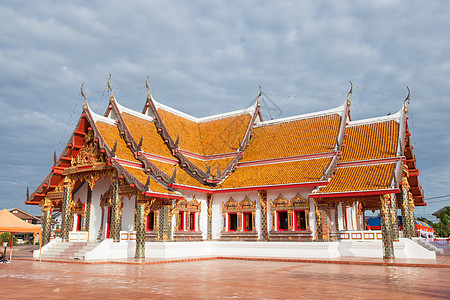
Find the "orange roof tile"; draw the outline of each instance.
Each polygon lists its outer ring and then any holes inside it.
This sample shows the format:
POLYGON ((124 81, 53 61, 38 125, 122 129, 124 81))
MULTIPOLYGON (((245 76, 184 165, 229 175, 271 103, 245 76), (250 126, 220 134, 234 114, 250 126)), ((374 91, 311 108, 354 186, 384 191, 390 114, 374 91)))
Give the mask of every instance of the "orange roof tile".
POLYGON ((270 164, 258 165, 239 167, 221 184, 221 188, 234 188, 256 186, 278 185, 285 184, 305 183, 319 181, 323 174, 323 166, 328 167, 332 159, 330 156, 326 158, 322 158, 270 164))
POLYGON ((239 146, 239 140, 243 140, 247 128, 252 117, 247 113, 199 123, 159 108, 158 111, 169 133, 175 141, 179 134, 179 147, 184 150, 206 156, 209 155, 236 152, 239 146))
POLYGON ((315 193, 333 193, 340 192, 361 191, 365 191, 385 189, 389 189, 393 176, 394 169, 396 164, 394 163, 390 163, 388 164, 378 164, 358 166, 344 167, 338 168, 335 175, 327 186, 322 187, 315 193))
MULTIPOLYGON (((128 172, 143 184, 145 184, 147 180, 148 176, 143 170, 126 166, 123 166, 128 172)), ((178 193, 176 193, 168 190, 164 187, 154 180, 150 180, 149 189, 155 193, 168 194, 174 195, 178 193)))
POLYGON ((351 126, 346 128, 346 133, 347 135, 344 141, 344 146, 342 150, 344 156, 339 160, 342 162, 374 159, 395 157, 398 143, 399 125, 396 121, 386 121, 388 122, 375 123, 356 126, 351 126))
POLYGON ((244 158, 240 161, 251 161, 302 155, 329 152, 333 151, 336 144, 336 139, 340 128, 341 116, 336 114, 323 116, 263 126, 253 128, 254 135, 250 141, 250 146, 246 149, 244 158))
POLYGON ((132 152, 127 146, 125 142, 120 135, 117 127, 113 125, 100 121, 96 121, 96 125, 102 136, 104 140, 108 145, 111 150, 114 146, 116 140, 117 142, 117 146, 115 154, 117 158, 123 159, 135 162, 142 164, 137 160, 136 160, 132 152))
POLYGON ((210 155, 224 153, 236 152, 239 146, 239 140, 243 140, 245 134, 251 118, 249 114, 245 113, 245 114, 199 123, 200 134, 204 155, 210 155))
POLYGON ((122 116, 127 126, 134 138, 138 144, 142 134, 143 139, 142 150, 145 152, 164 157, 173 158, 172 154, 158 133, 156 126, 153 122, 142 119, 127 113, 122 113, 122 116))
POLYGON ((199 154, 203 154, 202 145, 201 145, 199 128, 197 123, 160 108, 159 107, 158 112, 162 119, 171 137, 175 141, 179 134, 179 148, 187 151, 199 154))

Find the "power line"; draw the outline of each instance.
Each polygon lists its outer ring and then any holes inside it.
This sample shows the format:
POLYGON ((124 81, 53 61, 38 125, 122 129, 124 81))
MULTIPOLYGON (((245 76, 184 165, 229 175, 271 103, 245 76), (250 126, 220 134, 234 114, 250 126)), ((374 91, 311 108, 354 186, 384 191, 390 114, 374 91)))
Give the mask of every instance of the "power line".
POLYGON ((450 194, 446 195, 443 195, 429 198, 425 199, 428 200, 435 199, 449 197, 450 195, 450 194))

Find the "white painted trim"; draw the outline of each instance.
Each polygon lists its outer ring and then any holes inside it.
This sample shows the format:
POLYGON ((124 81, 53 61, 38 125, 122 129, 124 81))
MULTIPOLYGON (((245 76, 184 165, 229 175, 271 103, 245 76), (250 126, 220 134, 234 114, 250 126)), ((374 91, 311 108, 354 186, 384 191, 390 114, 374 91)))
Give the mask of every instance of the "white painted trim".
POLYGON ((215 115, 199 118, 190 115, 160 103, 153 99, 154 104, 157 109, 160 108, 194 122, 199 123, 217 120, 230 117, 244 114, 248 114, 252 115, 256 107, 256 104, 248 108, 234 111, 215 115))
POLYGON ((341 118, 345 110, 346 104, 345 102, 344 104, 338 107, 333 109, 327 110, 311 113, 299 115, 283 118, 272 120, 264 121, 254 126, 254 128, 283 123, 314 118, 328 115, 337 114, 341 116, 341 118))
POLYGON ((352 127, 366 125, 379 123, 391 121, 394 121, 400 124, 401 124, 402 114, 403 114, 402 109, 395 114, 387 116, 371 118, 367 119, 358 120, 354 121, 350 121, 347 126, 348 127, 352 127))

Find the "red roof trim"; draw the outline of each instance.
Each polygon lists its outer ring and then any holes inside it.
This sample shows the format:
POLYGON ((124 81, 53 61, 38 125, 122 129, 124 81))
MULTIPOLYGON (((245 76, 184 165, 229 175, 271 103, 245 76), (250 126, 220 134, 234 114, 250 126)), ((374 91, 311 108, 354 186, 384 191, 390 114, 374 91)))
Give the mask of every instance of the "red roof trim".
POLYGON ((292 184, 273 185, 263 186, 244 187, 240 188, 233 188, 214 190, 213 193, 217 193, 236 192, 246 191, 265 190, 281 189, 292 188, 309 187, 324 186, 328 184, 328 181, 319 181, 315 182, 300 183, 292 184))
POLYGON ((144 195, 150 197, 164 198, 169 199, 177 199, 181 200, 186 198, 183 196, 172 195, 159 193, 153 192, 144 192, 144 195))
POLYGON ((370 190, 362 191, 346 192, 324 193, 323 194, 317 193, 313 194, 312 192, 309 196, 309 198, 325 198, 348 197, 364 196, 379 195, 395 193, 400 193, 400 189, 385 189, 381 190, 370 190))
POLYGON ((338 162, 337 167, 349 167, 365 165, 379 164, 390 163, 394 163, 398 161, 407 159, 403 156, 398 156, 396 157, 389 158, 385 158, 366 160, 357 161, 343 162, 338 162))
POLYGON ((173 159, 169 158, 167 158, 159 156, 144 152, 136 152, 142 154, 147 158, 151 160, 155 160, 167 163, 177 164, 179 163, 178 160, 173 159))
POLYGON ((238 167, 251 166, 265 164, 271 163, 286 162, 305 160, 318 158, 331 157, 336 155, 340 153, 341 152, 328 152, 326 153, 319 153, 304 155, 295 156, 279 158, 260 160, 256 161, 242 162, 238 162, 237 165, 238 167))

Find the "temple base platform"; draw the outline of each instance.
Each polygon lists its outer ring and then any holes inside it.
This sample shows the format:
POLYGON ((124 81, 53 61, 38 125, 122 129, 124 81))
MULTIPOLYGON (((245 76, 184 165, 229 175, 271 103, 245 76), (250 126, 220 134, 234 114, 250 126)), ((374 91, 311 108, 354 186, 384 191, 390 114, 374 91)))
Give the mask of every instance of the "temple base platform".
MULTIPOLYGON (((145 242, 145 257, 149 258, 170 259, 197 257, 251 257, 274 258, 327 258, 350 257, 359 257, 382 258, 383 254, 381 241, 350 241, 322 242, 256 242, 234 241, 202 241, 180 242, 145 242)), ((114 243, 112 239, 105 239, 94 248, 84 254, 83 260, 107 260, 135 258, 135 241, 129 240, 114 243)), ((394 242, 395 258, 431 259, 436 259, 436 253, 427 249, 408 239, 401 238, 398 242, 394 242)), ((63 243, 59 240, 52 240, 49 244, 45 245, 42 250, 43 256, 54 243, 63 243)), ((34 251, 34 257, 39 258, 39 251, 34 251)))

